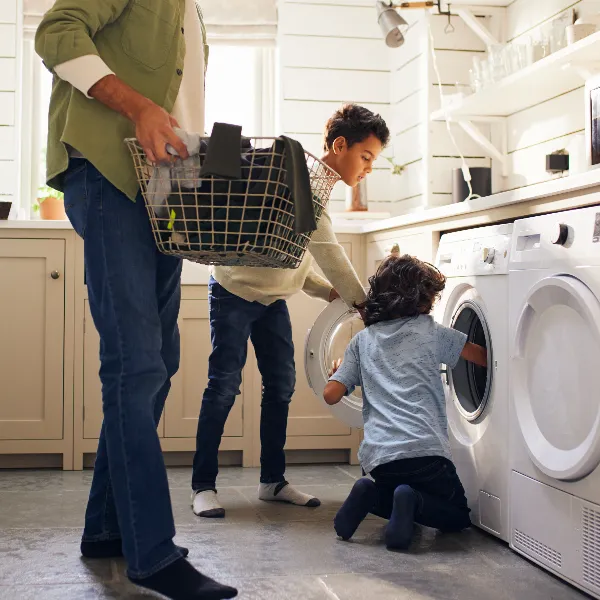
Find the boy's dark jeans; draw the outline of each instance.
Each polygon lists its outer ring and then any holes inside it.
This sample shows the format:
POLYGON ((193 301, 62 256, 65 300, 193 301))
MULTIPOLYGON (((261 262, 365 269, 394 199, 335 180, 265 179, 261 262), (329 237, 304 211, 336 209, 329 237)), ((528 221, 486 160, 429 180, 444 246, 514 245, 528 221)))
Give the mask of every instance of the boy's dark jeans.
POLYGON ((394 461, 377 467, 371 473, 379 492, 378 503, 371 512, 378 516, 389 519, 392 511, 394 490, 400 485, 405 484, 413 488, 417 494, 418 500, 415 521, 420 524, 447 532, 455 532, 470 527, 471 523, 464 489, 456 472, 454 464, 446 458, 438 457, 421 457, 394 461))
POLYGON ((181 260, 161 254, 156 247, 144 201, 140 195, 134 203, 117 189, 90 163, 84 159, 72 158, 64 177, 65 209, 74 229, 84 240, 85 270, 90 310, 100 337, 100 372, 104 421, 100 435, 89 499, 86 512, 83 541, 94 542, 121 539, 129 576, 136 578, 148 577, 181 557, 183 552, 174 545, 175 530, 166 470, 160 445, 157 428, 170 387, 170 380, 179 367, 180 346, 177 322, 180 300, 181 260))
POLYGON ((246 363, 248 340, 252 340, 263 384, 260 431, 261 439, 261 483, 276 483, 284 481, 285 465, 285 445, 289 407, 295 386, 295 365, 291 323, 286 301, 278 301, 268 306, 255 302, 249 302, 229 292, 211 278, 209 285, 209 305, 212 351, 209 361, 208 385, 204 393, 197 430, 196 449, 193 466, 192 487, 194 491, 216 490, 216 480, 218 472, 218 451, 226 421, 236 396, 240 394, 243 367, 246 363))

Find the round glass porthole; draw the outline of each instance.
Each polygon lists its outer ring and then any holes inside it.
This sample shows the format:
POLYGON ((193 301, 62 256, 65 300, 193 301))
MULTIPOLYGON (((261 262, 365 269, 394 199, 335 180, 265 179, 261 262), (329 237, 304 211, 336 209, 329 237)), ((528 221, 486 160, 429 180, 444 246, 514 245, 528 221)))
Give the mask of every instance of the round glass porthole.
POLYGON ((481 367, 460 358, 456 367, 449 372, 450 385, 454 392, 456 406, 463 417, 470 421, 476 421, 483 413, 489 400, 492 384, 492 370, 493 360, 491 340, 487 323, 482 310, 475 302, 469 300, 462 303, 455 312, 451 325, 455 329, 467 335, 467 341, 485 347, 488 352, 488 368, 481 367))

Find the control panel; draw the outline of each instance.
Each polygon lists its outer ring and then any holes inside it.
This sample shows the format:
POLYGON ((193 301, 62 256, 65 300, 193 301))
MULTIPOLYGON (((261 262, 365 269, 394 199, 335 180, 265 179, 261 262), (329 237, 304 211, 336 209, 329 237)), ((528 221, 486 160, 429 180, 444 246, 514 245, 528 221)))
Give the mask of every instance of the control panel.
POLYGON ((507 273, 511 236, 502 234, 490 237, 483 237, 470 240, 452 241, 441 241, 438 256, 438 268, 448 277, 491 275, 507 273))

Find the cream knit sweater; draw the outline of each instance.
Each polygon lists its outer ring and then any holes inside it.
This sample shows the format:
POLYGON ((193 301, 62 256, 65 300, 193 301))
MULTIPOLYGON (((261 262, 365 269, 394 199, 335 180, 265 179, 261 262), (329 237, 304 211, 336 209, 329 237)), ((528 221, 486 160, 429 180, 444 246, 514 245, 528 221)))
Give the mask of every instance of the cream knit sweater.
POLYGON ((362 302, 365 298, 364 288, 359 279, 343 248, 337 241, 329 215, 324 212, 308 247, 308 251, 298 269, 280 269, 245 267, 212 267, 212 274, 216 281, 228 291, 250 302, 258 302, 267 306, 280 299, 288 299, 299 291, 303 291, 313 297, 329 300, 331 291, 334 287, 348 306, 362 302), (321 269, 329 281, 317 274, 313 267, 313 258, 321 269))

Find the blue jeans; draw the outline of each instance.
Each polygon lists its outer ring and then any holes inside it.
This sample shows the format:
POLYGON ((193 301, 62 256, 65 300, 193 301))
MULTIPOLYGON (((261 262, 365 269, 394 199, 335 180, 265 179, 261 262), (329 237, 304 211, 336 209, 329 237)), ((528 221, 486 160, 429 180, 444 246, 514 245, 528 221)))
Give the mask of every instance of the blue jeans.
POLYGON ((248 340, 252 341, 262 379, 262 395, 260 428, 261 442, 261 483, 276 483, 284 481, 285 467, 285 445, 289 407, 295 386, 295 367, 291 323, 286 302, 281 300, 267 306, 254 302, 249 302, 229 292, 211 278, 209 286, 209 304, 212 350, 209 360, 208 385, 204 393, 198 424, 192 482, 192 488, 196 491, 216 490, 216 480, 218 473, 218 451, 225 424, 236 397, 240 392, 243 368, 246 363, 248 340))
POLYGON ((379 493, 376 504, 371 511, 374 515, 389 519, 392 511, 394 490, 401 484, 410 485, 417 494, 418 500, 415 521, 420 524, 447 532, 456 532, 468 528, 471 524, 465 492, 453 463, 446 458, 433 456, 413 458, 394 461, 376 467, 371 473, 379 493))
POLYGON ((88 542, 121 539, 130 577, 146 578, 182 556, 173 541, 175 530, 166 471, 157 430, 172 377, 178 371, 180 346, 177 322, 180 303, 181 260, 158 253, 143 200, 139 195, 135 204, 112 185, 85 159, 71 159, 65 178, 65 208, 74 229, 84 240, 85 271, 90 310, 100 337, 100 373, 104 419, 100 436, 91 489, 86 513, 83 540, 88 542))

